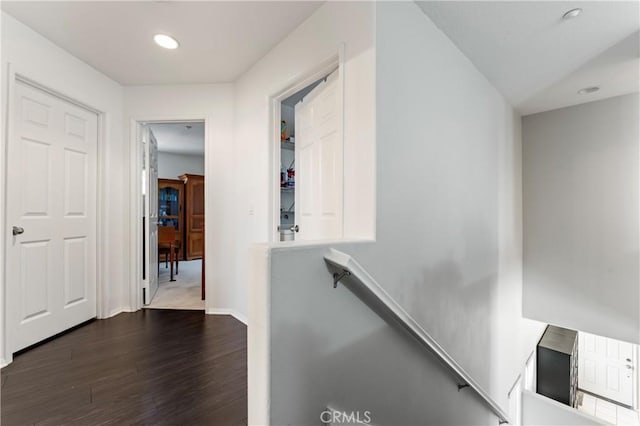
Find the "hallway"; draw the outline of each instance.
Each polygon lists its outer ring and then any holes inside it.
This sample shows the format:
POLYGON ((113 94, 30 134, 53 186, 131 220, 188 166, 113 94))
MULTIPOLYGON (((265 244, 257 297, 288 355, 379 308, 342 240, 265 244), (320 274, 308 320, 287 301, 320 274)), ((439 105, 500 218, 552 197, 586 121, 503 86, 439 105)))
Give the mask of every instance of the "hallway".
POLYGON ((247 423, 246 326, 229 316, 213 316, 194 311, 144 309, 134 313, 123 313, 107 320, 94 321, 58 338, 17 356, 12 364, 2 370, 1 421, 4 426, 70 424, 76 425, 105 424, 201 425, 210 424, 238 426, 247 423))

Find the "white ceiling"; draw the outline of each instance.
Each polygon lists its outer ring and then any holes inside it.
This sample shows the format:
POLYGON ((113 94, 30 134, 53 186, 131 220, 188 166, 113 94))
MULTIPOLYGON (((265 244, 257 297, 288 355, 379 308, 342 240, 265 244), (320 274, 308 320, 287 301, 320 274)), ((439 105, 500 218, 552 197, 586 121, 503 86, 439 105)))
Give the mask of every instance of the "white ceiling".
POLYGON ((575 71, 538 93, 529 98, 521 104, 519 109, 523 115, 534 113, 547 110, 551 106, 557 108, 634 92, 640 91, 640 33, 636 32, 588 62, 575 71), (584 95, 576 94, 581 88, 597 86, 602 90, 592 94, 584 95))
MULTIPOLYGON (((146 1, 1 1, 2 9, 87 63, 124 85, 231 82, 235 80, 321 5, 322 1, 224 1, 220 2, 146 1), (173 51, 158 48, 151 37, 160 32, 174 35, 182 45, 173 51)), ((638 32, 640 28, 639 2, 635 1, 424 1, 417 4, 510 102, 523 115, 637 91, 639 76, 638 32), (561 20, 565 11, 579 6, 585 11, 577 19, 561 20), (577 95, 579 88, 595 85, 602 87, 599 92, 588 95, 577 95)))
POLYGON ((200 156, 204 155, 204 122, 185 122, 181 123, 160 123, 148 124, 153 133, 158 143, 158 151, 177 154, 190 155, 196 155, 200 156), (191 129, 186 127, 191 125, 191 129))
POLYGON ((323 3, 318 1, 203 1, 197 2, 161 1, 1 1, 3 10, 82 60, 123 85, 233 82, 317 9, 323 3), (157 47, 152 38, 155 33, 171 34, 181 43, 178 50, 168 50, 157 47))
POLYGON ((430 1, 418 3, 421 8, 510 102, 523 115, 638 91, 639 66, 637 37, 640 26, 639 3, 635 1, 620 2, 614 1, 430 1), (574 20, 562 20, 562 14, 576 7, 583 8, 583 13, 574 20), (602 86, 600 91, 590 95, 578 95, 577 90, 589 86, 602 86))

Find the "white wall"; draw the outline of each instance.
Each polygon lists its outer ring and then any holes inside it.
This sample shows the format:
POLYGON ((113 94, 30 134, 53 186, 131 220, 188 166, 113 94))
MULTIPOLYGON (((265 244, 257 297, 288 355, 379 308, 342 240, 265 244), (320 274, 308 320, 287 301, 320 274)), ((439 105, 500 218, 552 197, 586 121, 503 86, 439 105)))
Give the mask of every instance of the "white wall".
POLYGON ((166 179, 178 179, 178 176, 186 173, 193 174, 204 175, 205 171, 204 156, 196 155, 190 155, 162 152, 158 152, 158 177, 166 179))
POLYGON ((523 426, 579 426, 606 425, 609 424, 594 417, 582 413, 575 409, 538 394, 525 390, 522 394, 522 412, 523 416, 522 423, 523 426))
MULTIPOLYGON (((521 168, 520 117, 454 44, 411 2, 376 2, 376 66, 377 216, 376 243, 346 248, 372 275, 507 412, 508 392, 523 368, 545 325, 521 318, 522 271, 521 168)), ((392 351, 389 339, 395 339, 379 325, 360 302, 346 304, 319 292, 331 287, 331 278, 324 267, 320 248, 299 268, 302 259, 295 248, 270 251, 269 314, 261 323, 270 326, 272 366, 269 390, 271 418, 287 423, 287 415, 277 401, 290 396, 298 408, 291 416, 311 416, 333 391, 336 406, 356 404, 345 383, 368 383, 360 388, 381 390, 361 377, 357 369, 325 369, 327 380, 336 379, 336 383, 306 381, 289 379, 283 369, 295 361, 274 357, 275 347, 300 340, 300 345, 317 343, 320 355, 300 349, 312 365, 317 356, 339 350, 345 353, 354 347, 371 376, 384 375, 386 370, 401 371, 406 362, 419 378, 409 403, 426 404, 431 395, 441 401, 424 414, 436 424, 473 422, 474 416, 483 416, 474 404, 466 400, 459 402, 453 415, 449 404, 455 397, 446 393, 440 371, 433 367, 417 367, 419 356, 409 350, 396 364, 381 359, 392 351), (284 298, 294 285, 304 286, 304 293, 284 298), (365 361, 364 351, 380 362, 374 366, 365 361), (334 315, 345 320, 338 325, 331 322, 334 315), (305 298, 318 304, 318 310, 307 305, 305 298), (334 325, 325 331, 323 322, 334 325)), ((259 299, 251 297, 252 311, 260 312, 259 299)), ((258 332, 249 328, 250 362, 253 352, 251 336, 258 332)), ((397 377, 389 375, 386 386, 393 387, 397 377)), ((388 415, 391 408, 375 407, 388 415)), ((347 117, 345 126, 354 126, 347 117)))
POLYGON ((521 142, 518 116, 501 95, 414 3, 378 3, 377 12, 377 183, 377 254, 362 262, 373 275, 506 410, 508 392, 544 329, 542 324, 523 319, 521 307, 522 279, 521 251, 522 241, 520 170, 521 142))
POLYGON ((639 166, 640 152, 639 148, 640 100, 638 94, 632 94, 523 117, 525 220, 525 265, 524 312, 526 316, 562 326, 640 344, 640 303, 639 166))
MULTIPOLYGON (((207 212, 205 225, 207 252, 217 254, 207 257, 206 268, 206 309, 208 313, 232 313, 242 320, 245 314, 234 309, 235 296, 234 287, 236 280, 233 269, 228 266, 234 264, 234 249, 236 245, 236 220, 233 207, 237 200, 233 188, 234 182, 238 177, 238 170, 234 165, 235 160, 233 148, 233 117, 234 89, 232 84, 198 85, 126 86, 124 97, 127 128, 125 134, 126 140, 130 143, 130 126, 137 120, 206 119, 207 125, 205 132, 206 175, 207 179, 205 208, 207 212)), ((132 282, 137 282, 136 277, 131 277, 132 282)), ((132 180, 128 185, 135 185, 132 180)))
POLYGON ((236 293, 234 306, 241 312, 247 312, 248 248, 250 242, 268 241, 272 215, 277 213, 278 206, 270 206, 272 191, 279 190, 272 187, 271 138, 270 105, 269 98, 288 88, 321 64, 337 54, 341 43, 345 46, 344 78, 345 82, 344 102, 345 126, 344 142, 345 180, 344 199, 345 204, 344 227, 346 236, 353 238, 370 238, 374 237, 375 185, 374 163, 375 117, 374 92, 374 4, 369 2, 327 2, 239 79, 236 84, 235 142, 238 171, 236 182, 236 214, 238 221, 235 231, 237 240, 235 268, 237 279, 234 289, 236 293))
MULTIPOLYGON (((103 203, 107 208, 102 236, 105 242, 104 268, 101 272, 105 285, 103 316, 108 316, 129 307, 126 297, 128 278, 128 247, 126 243, 128 232, 127 201, 125 188, 127 171, 127 154, 122 136, 122 87, 118 84, 47 40, 7 14, 2 13, 2 110, 7 112, 8 66, 9 62, 13 70, 39 83, 101 111, 105 113, 105 159, 106 167, 104 176, 106 198, 103 203)), ((0 188, 4 189, 6 140, 6 114, 2 113, 3 134, 0 150, 0 188)), ((0 278, 4 291, 4 262, 0 262, 0 278)), ((5 236, 5 227, 0 227, 0 239, 4 246, 5 236)), ((0 253, 0 258, 5 259, 4 253, 0 253)), ((4 336, 0 340, 4 346, 4 336)), ((0 195, 4 201, 4 192, 0 195)), ((0 217, 3 224, 5 217, 0 217)))
POLYGON ((252 282, 252 296, 248 333, 248 357, 249 425, 320 425, 320 415, 327 407, 347 411, 371 411, 371 425, 421 425, 458 426, 497 425, 498 421, 469 388, 458 392, 455 380, 437 359, 405 334, 387 323, 343 285, 333 288, 332 277, 322 257, 332 247, 361 259, 370 251, 377 251, 374 243, 326 243, 319 245, 290 245, 286 247, 254 247, 250 271, 256 277, 252 282))

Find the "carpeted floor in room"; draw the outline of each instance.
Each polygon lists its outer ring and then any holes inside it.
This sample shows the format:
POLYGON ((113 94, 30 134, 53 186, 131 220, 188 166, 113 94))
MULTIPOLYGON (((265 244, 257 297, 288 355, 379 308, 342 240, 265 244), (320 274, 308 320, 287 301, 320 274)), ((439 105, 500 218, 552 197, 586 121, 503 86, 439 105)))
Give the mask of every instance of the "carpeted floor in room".
POLYGON ((179 262, 179 273, 175 276, 176 282, 170 282, 170 269, 165 267, 165 263, 161 262, 160 266, 159 281, 159 288, 151 303, 145 307, 155 309, 186 309, 205 310, 204 300, 201 300, 201 276, 202 260, 192 260, 179 262))

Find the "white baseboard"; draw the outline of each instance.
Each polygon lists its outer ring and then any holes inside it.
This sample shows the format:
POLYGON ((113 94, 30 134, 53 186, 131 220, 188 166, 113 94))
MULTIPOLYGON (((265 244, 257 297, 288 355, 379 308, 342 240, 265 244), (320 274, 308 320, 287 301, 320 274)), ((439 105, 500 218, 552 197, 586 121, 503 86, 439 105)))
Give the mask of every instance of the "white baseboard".
POLYGON ((124 310, 120 308, 119 309, 115 309, 110 312, 105 318, 101 318, 104 319, 105 319, 113 317, 123 312, 124 312, 124 310))
POLYGON ((247 318, 243 315, 236 311, 231 309, 226 309, 212 308, 206 310, 206 314, 211 315, 230 315, 232 316, 239 321, 245 324, 246 326, 248 323, 247 318))
POLYGON ((124 307, 120 307, 112 310, 106 317, 100 319, 105 319, 113 317, 121 313, 126 312, 134 312, 137 310, 133 310, 129 307, 128 306, 124 307))

